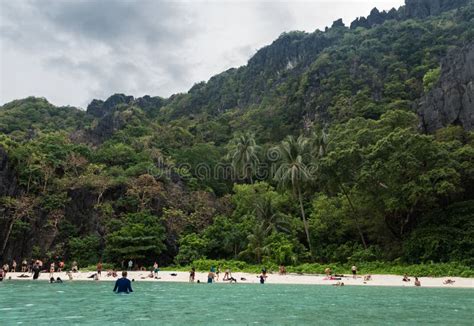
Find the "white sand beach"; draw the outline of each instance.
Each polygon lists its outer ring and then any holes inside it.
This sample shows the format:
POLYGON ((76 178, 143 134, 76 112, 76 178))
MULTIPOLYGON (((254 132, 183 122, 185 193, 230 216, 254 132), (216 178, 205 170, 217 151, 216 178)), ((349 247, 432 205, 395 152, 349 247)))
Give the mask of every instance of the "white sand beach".
MULTIPOLYGON (((362 274, 355 279, 350 275, 346 275, 339 280, 328 280, 325 275, 307 274, 303 275, 297 274, 292 274, 280 275, 276 273, 274 274, 267 274, 266 284, 290 284, 323 285, 333 285, 338 282, 342 282, 346 285, 367 286, 397 286, 414 287, 414 277, 410 276, 410 282, 403 282, 401 275, 371 275, 372 280, 365 282, 362 274)), ((137 282, 189 282, 189 272, 159 271, 159 279, 149 278, 149 272, 145 271, 132 271, 128 273, 128 278, 137 282)), ((421 287, 464 288, 474 288, 474 278, 448 277, 442 277, 438 278, 430 277, 420 277, 421 287), (446 285, 442 283, 448 279, 455 280, 453 284, 446 285)), ((257 274, 236 272, 231 274, 237 280, 237 284, 259 284, 259 279, 257 274)), ((88 278, 96 272, 78 272, 73 274, 73 281, 87 281, 94 282, 93 278, 88 278)), ((21 273, 8 273, 5 280, 32 280, 31 274, 25 273, 29 278, 20 278, 21 273)), ((207 273, 197 272, 195 280, 205 283, 207 282, 207 273)), ((57 273, 53 273, 55 278, 60 277, 64 282, 69 282, 69 278, 65 272, 57 273)), ((103 271, 98 281, 114 281, 116 278, 106 276, 107 272, 103 271)), ((49 281, 49 273, 45 272, 40 274, 39 280, 49 281)), ((229 283, 226 281, 222 281, 223 273, 221 273, 220 278, 216 283, 229 283)), ((122 272, 118 272, 119 276, 122 272)))

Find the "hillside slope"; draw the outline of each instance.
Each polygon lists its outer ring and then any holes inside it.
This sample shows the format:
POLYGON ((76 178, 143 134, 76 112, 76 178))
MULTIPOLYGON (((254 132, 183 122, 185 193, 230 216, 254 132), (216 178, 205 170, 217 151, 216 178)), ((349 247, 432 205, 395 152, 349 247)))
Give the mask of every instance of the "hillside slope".
POLYGON ((450 262, 473 265, 474 139, 473 73, 474 0, 444 1, 406 0, 406 6, 383 13, 374 8, 368 17, 359 18, 346 27, 340 19, 324 31, 286 33, 256 53, 245 66, 231 69, 193 86, 188 92, 166 98, 115 94, 105 100, 93 100, 85 111, 71 107, 55 107, 40 97, 17 100, 0 106, 0 260, 29 257, 77 259, 81 264, 93 264, 100 258, 116 264, 129 257, 146 265, 159 258, 161 262, 185 264, 200 258, 240 259, 251 263, 294 264, 316 261, 345 263, 357 261, 450 262))

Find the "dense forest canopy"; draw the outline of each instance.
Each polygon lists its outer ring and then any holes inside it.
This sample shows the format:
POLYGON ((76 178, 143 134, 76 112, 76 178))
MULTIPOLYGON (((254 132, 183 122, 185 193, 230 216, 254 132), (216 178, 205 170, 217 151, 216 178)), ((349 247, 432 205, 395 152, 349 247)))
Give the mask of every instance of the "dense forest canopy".
POLYGON ((36 258, 76 260, 82 265, 93 264, 100 259, 115 264, 130 258, 147 265, 158 259, 163 264, 188 264, 200 258, 243 260, 250 263, 297 264, 308 262, 397 261, 409 263, 432 262, 459 262, 471 267, 474 262, 474 1, 406 1, 406 6, 383 13, 375 9, 366 17, 359 18, 347 28, 340 20, 324 31, 286 33, 255 54, 243 68, 231 69, 193 86, 188 92, 167 98, 145 96, 140 99, 118 93, 105 100, 93 100, 86 111, 71 107, 56 107, 40 97, 17 100, 0 106, 0 260, 36 258))

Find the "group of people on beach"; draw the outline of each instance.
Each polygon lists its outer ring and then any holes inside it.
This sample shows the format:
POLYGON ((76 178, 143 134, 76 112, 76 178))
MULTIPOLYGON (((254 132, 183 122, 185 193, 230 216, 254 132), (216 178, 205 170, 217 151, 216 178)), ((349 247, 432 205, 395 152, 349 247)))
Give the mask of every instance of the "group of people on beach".
MULTIPOLYGON (((19 278, 27 278, 38 279, 41 272, 45 273, 49 272, 49 278, 51 283, 63 283, 59 277, 55 277, 55 273, 63 272, 66 266, 63 260, 51 261, 48 266, 44 264, 42 260, 36 259, 26 260, 24 258, 21 262, 21 275, 17 276, 19 278)), ((11 264, 5 262, 0 269, 0 281, 6 278, 7 274, 18 271, 18 265, 16 261, 12 259, 11 264)), ((212 283, 219 281, 221 272, 221 265, 216 266, 211 266, 207 275, 207 283, 212 283)), ((338 281, 332 285, 343 286, 342 279, 347 276, 334 273, 329 267, 324 270, 326 275, 325 280, 338 281)), ((131 259, 127 261, 122 261, 123 270, 134 271, 132 270, 147 271, 145 267, 139 268, 131 259)), ((102 276, 103 266, 102 261, 99 261, 96 266, 96 272, 88 277, 97 281, 102 276)), ((158 262, 155 261, 149 273, 148 278, 161 279, 158 275, 160 270, 158 262)), ((232 276, 231 270, 227 267, 222 278, 222 282, 237 283, 237 279, 232 276)), ((78 263, 74 260, 66 274, 71 281, 73 278, 73 274, 79 271, 78 263)), ((267 271, 264 266, 257 277, 262 285, 267 281, 267 271)), ((189 272, 189 282, 193 283, 196 279, 196 270, 193 266, 189 272)), ((107 271, 106 277, 118 278, 118 274, 115 268, 107 271)), ((358 268, 354 265, 351 269, 353 279, 357 279, 358 268)), ((286 275, 286 270, 285 266, 281 264, 278 271, 279 275, 286 275)), ((372 281, 372 275, 363 275, 363 284, 372 281)), ((413 282, 414 286, 421 287, 421 281, 415 276, 413 282)), ((448 279, 442 282, 445 285, 452 285, 456 280, 448 279)), ((401 280, 404 282, 412 282, 406 273, 401 280)), ((243 276, 240 281, 247 281, 243 276)), ((201 283, 199 279, 196 283, 201 283)), ((143 275, 142 279, 147 278, 143 275)), ((175 273, 170 275, 176 276, 175 273)))
MULTIPOLYGON (((207 276, 207 283, 213 283, 220 280, 219 279, 221 272, 221 266, 214 267, 216 266, 211 266, 207 276)), ((227 268, 221 281, 232 283, 237 283, 237 279, 232 276, 231 269, 227 268)), ((258 277, 261 284, 264 284, 267 278, 267 272, 264 266, 261 273, 258 277)), ((189 282, 191 283, 195 282, 196 276, 196 270, 193 266, 189 272, 189 282)), ((241 276, 240 281, 247 281, 247 279, 241 276)), ((197 283, 201 283, 200 280, 197 280, 197 283)))

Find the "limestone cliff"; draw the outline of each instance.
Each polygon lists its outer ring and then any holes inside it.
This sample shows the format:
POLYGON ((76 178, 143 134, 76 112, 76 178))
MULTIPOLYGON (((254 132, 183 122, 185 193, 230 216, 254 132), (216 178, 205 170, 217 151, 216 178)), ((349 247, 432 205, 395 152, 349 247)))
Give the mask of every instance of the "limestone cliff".
POLYGON ((471 43, 460 51, 453 51, 442 63, 442 69, 440 79, 431 91, 422 98, 419 103, 418 112, 421 118, 422 126, 425 131, 432 132, 438 129, 452 124, 461 126, 467 130, 474 130, 474 43, 471 43))

